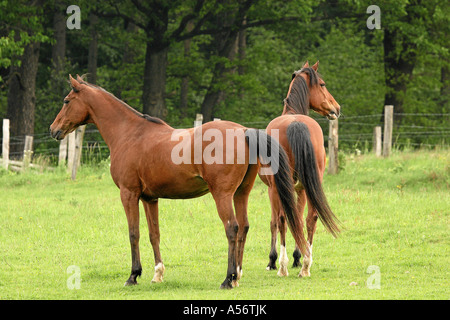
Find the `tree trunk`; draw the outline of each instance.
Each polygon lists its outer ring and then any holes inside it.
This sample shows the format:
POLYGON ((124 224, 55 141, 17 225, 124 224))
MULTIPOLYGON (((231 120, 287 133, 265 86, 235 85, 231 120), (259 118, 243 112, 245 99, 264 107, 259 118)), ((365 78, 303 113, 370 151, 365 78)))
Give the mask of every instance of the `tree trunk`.
POLYGON ((97 33, 98 16, 91 12, 89 18, 90 29, 90 33, 91 39, 89 44, 88 59, 88 82, 96 84, 97 76, 97 71, 98 49, 98 31, 97 33))
POLYGON ((54 70, 57 76, 64 70, 65 57, 66 47, 66 16, 64 15, 64 11, 58 2, 55 6, 55 12, 53 17, 53 21, 54 35, 55 43, 52 48, 52 59, 54 66, 54 70))
MULTIPOLYGON (((21 138, 25 135, 34 135, 35 105, 35 91, 36 77, 38 66, 40 42, 32 42, 25 46, 23 54, 21 58, 21 67, 11 67, 11 76, 9 85, 8 100, 7 116, 10 120, 10 127, 11 137, 16 137, 21 138)), ((11 157, 20 158, 23 151, 24 143, 22 142, 16 144, 11 143, 10 150, 11 157)))
POLYGON ((395 114, 394 121, 398 126, 401 122, 402 118, 400 114, 404 112, 403 104, 408 84, 411 80, 417 56, 415 44, 409 43, 403 39, 396 38, 395 33, 385 29, 383 42, 384 46, 384 56, 385 78, 386 89, 385 98, 385 105, 393 105, 395 109, 395 114), (401 45, 402 46, 400 54, 396 54, 397 47, 401 45))
POLYGON ((442 104, 443 110, 447 110, 446 113, 449 109, 448 108, 450 93, 450 71, 449 64, 444 62, 444 64, 441 68, 441 82, 442 86, 440 91, 442 100, 442 104))
MULTIPOLYGON (((245 30, 240 30, 238 36, 238 56, 239 60, 238 73, 240 75, 244 75, 245 73, 245 68, 243 64, 244 59, 245 61, 246 53, 246 30, 244 29, 245 30)), ((241 99, 244 97, 244 93, 241 86, 240 88, 239 86, 239 95, 241 99)), ((243 20, 243 25, 245 25, 247 20, 243 20)))
MULTIPOLYGON (((122 60, 122 68, 128 68, 130 64, 133 64, 135 59, 135 53, 132 48, 130 44, 130 40, 134 35, 137 32, 138 28, 132 21, 128 21, 125 28, 127 37, 124 44, 124 50, 122 60)), ((116 88, 115 95, 120 99, 122 99, 122 92, 130 89, 130 85, 129 81, 124 81, 126 82, 116 88)))
POLYGON ((142 95, 143 105, 143 113, 146 114, 164 119, 167 115, 167 110, 165 102, 166 73, 167 65, 167 47, 159 49, 150 42, 148 42, 146 52, 144 73, 143 96, 142 95))
MULTIPOLYGON (((239 39, 239 32, 236 28, 232 28, 232 26, 240 26, 245 23, 245 17, 246 13, 251 6, 251 2, 247 2, 246 5, 237 7, 226 12, 217 17, 216 24, 219 27, 231 27, 215 35, 213 46, 215 47, 216 53, 219 57, 224 57, 232 61, 238 53, 238 48, 239 42, 245 39, 245 34, 241 33, 243 38, 239 39)), ((227 72, 235 72, 237 68, 227 68, 224 62, 219 62, 214 65, 213 76, 201 107, 201 111, 204 121, 211 121, 214 117, 214 107, 220 103, 225 97, 226 92, 222 89, 224 81, 226 81, 225 77, 227 72)))
MULTIPOLYGON (((187 117, 188 103, 189 80, 189 76, 187 75, 183 75, 181 84, 180 97, 180 118, 183 119, 187 117)), ((187 59, 190 55, 191 39, 187 39, 183 41, 184 49, 184 58, 187 59)), ((191 21, 187 23, 186 29, 188 32, 192 30, 193 29, 193 25, 192 21, 191 21)))
MULTIPOLYGON (((214 107, 224 100, 225 94, 225 90, 218 88, 220 84, 223 84, 226 73, 234 69, 227 68, 223 62, 219 62, 214 65, 213 76, 202 104, 201 109, 201 113, 203 114, 203 118, 205 122, 214 120, 214 107)), ((218 55, 221 57, 226 57, 230 60, 233 60, 236 55, 238 32, 232 32, 224 39, 217 39, 215 44, 219 46, 218 55)))
POLYGON ((66 55, 66 24, 65 7, 58 1, 55 5, 55 11, 53 15, 53 26, 55 43, 52 48, 52 66, 51 77, 52 81, 50 83, 54 96, 53 102, 59 104, 66 93, 67 87, 65 80, 68 78, 65 73, 66 55))

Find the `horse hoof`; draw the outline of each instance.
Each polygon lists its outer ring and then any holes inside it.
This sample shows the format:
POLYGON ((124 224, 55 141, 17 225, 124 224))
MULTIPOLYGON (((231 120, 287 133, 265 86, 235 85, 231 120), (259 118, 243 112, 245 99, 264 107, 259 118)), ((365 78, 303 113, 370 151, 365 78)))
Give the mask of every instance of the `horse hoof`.
POLYGON ((277 265, 273 265, 269 264, 266 268, 267 271, 274 270, 276 270, 277 269, 276 266, 277 265))
POLYGON ((281 267, 277 274, 280 277, 284 277, 289 275, 287 268, 283 269, 281 267))
POLYGON ((161 278, 163 277, 159 278, 155 276, 151 281, 151 283, 161 283, 163 282, 163 278, 161 278))
POLYGON ((310 277, 310 272, 308 271, 304 271, 302 270, 299 275, 299 277, 310 277))
POLYGON ((233 288, 234 287, 232 283, 233 282, 231 282, 227 279, 221 284, 220 289, 228 289, 228 290, 233 288))
POLYGON ((124 286, 133 286, 139 284, 134 280, 129 280, 131 279, 127 280, 124 284, 124 286))
POLYGON ((164 265, 162 263, 158 263, 156 267, 155 265, 155 273, 153 278, 151 282, 154 283, 159 283, 163 282, 163 276, 165 269, 164 265))

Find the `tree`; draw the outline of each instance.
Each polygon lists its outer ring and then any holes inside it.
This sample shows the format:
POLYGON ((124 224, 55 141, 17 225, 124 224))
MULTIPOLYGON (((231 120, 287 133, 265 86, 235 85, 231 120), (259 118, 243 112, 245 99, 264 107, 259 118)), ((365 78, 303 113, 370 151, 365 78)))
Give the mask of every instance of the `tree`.
MULTIPOLYGON (((5 17, 9 24, 9 33, 10 37, 14 37, 14 42, 23 48, 22 54, 12 56, 8 84, 8 97, 7 116, 10 120, 10 124, 11 136, 15 136, 30 135, 34 133, 35 105, 35 93, 36 77, 38 66, 40 42, 48 41, 49 37, 45 34, 42 23, 43 17, 43 3, 40 1, 32 1, 26 5, 20 6, 16 6, 7 1, 8 13, 5 17)), ((11 145, 11 154, 17 153, 23 150, 23 144, 19 143, 11 145)))
POLYGON ((443 9, 441 2, 437 1, 431 1, 414 0, 410 1, 391 1, 381 8, 384 15, 383 19, 384 39, 383 38, 385 77, 386 91, 384 105, 394 105, 396 115, 395 120, 397 124, 400 124, 402 119, 400 113, 405 113, 404 102, 408 87, 411 82, 413 75, 413 71, 420 56, 432 52, 435 54, 442 54, 442 45, 438 45, 442 40, 437 39, 446 39, 446 34, 442 34, 439 30, 448 29, 448 19, 443 19, 438 22, 434 20, 436 11, 443 9), (438 30, 433 30, 437 23, 438 30))

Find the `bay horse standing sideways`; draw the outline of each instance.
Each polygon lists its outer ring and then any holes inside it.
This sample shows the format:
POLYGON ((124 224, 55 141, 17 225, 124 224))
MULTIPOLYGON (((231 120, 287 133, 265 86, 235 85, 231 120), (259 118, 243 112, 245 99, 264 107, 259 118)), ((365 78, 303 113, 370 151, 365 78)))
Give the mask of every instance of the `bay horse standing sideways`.
MULTIPOLYGON (((310 108, 331 120, 338 119, 340 112, 340 106, 325 87, 325 83, 317 73, 318 61, 310 68, 307 61, 299 71, 294 72, 284 104, 282 115, 272 120, 266 128, 266 132, 270 135, 273 129, 279 134, 279 143, 285 150, 288 156, 290 165, 294 169, 293 177, 296 182, 297 202, 297 209, 303 222, 303 212, 308 202, 308 212, 306 220, 308 245, 308 254, 304 256, 302 268, 299 275, 303 277, 310 276, 310 268, 312 264, 312 248, 317 219, 320 218, 326 229, 335 237, 339 231, 339 222, 330 208, 322 188, 322 183, 326 162, 326 155, 323 143, 323 135, 322 130, 318 123, 307 115, 310 108)), ((267 270, 276 269, 277 252, 276 245, 278 231, 280 231, 280 268, 278 272, 278 276, 288 276, 287 268, 288 260, 286 249, 286 219, 280 203, 279 195, 270 176, 259 176, 269 187, 269 195, 272 213, 271 224, 271 248, 267 270)), ((293 267, 300 266, 301 253, 297 247, 293 253, 294 260, 293 267)))
POLYGON ((88 83, 78 76, 76 80, 70 76, 71 92, 65 97, 63 106, 50 127, 51 136, 59 141, 80 125, 94 122, 110 150, 111 165, 110 169, 113 180, 120 190, 120 197, 127 217, 132 263, 131 274, 125 285, 137 284, 136 278, 142 273, 139 248, 139 200, 143 202, 155 261, 155 271, 152 282, 162 282, 165 269, 160 252, 160 235, 158 219, 158 198, 180 199, 195 198, 210 192, 214 198, 219 216, 224 226, 228 242, 228 264, 227 275, 220 288, 231 288, 237 286, 242 273, 243 252, 249 225, 247 217, 247 207, 249 194, 252 188, 261 163, 271 162, 275 184, 290 226, 297 244, 303 254, 307 253, 302 222, 298 220, 296 210, 294 184, 291 176, 286 154, 276 141, 262 131, 246 128, 236 123, 225 121, 209 122, 199 127, 188 129, 174 141, 176 130, 160 119, 141 114, 100 87, 88 83), (200 139, 200 145, 196 144, 195 137, 200 132, 215 132, 215 156, 226 154, 228 162, 197 161, 196 148, 200 147, 200 158, 211 145, 204 141, 212 141, 212 137, 200 139), (183 156, 186 161, 176 164, 173 157, 181 136, 188 143, 183 146, 183 156), (228 130, 245 132, 245 135, 233 137, 231 145, 224 139, 228 130), (256 161, 251 161, 251 141, 259 141, 255 157, 256 161), (238 159, 238 145, 245 149, 244 158, 238 159), (267 153, 276 153, 278 157, 268 157, 267 153), (232 157, 228 159, 231 151, 232 157))

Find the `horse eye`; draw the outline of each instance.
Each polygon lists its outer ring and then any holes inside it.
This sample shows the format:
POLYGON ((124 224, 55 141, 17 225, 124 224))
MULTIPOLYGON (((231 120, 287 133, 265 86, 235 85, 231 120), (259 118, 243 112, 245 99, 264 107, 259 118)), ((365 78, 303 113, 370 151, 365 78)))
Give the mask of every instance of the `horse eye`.
POLYGON ((321 87, 325 87, 327 85, 325 83, 321 83, 320 85, 321 87))
POLYGON ((67 104, 71 101, 68 100, 64 100, 64 104, 67 104))

